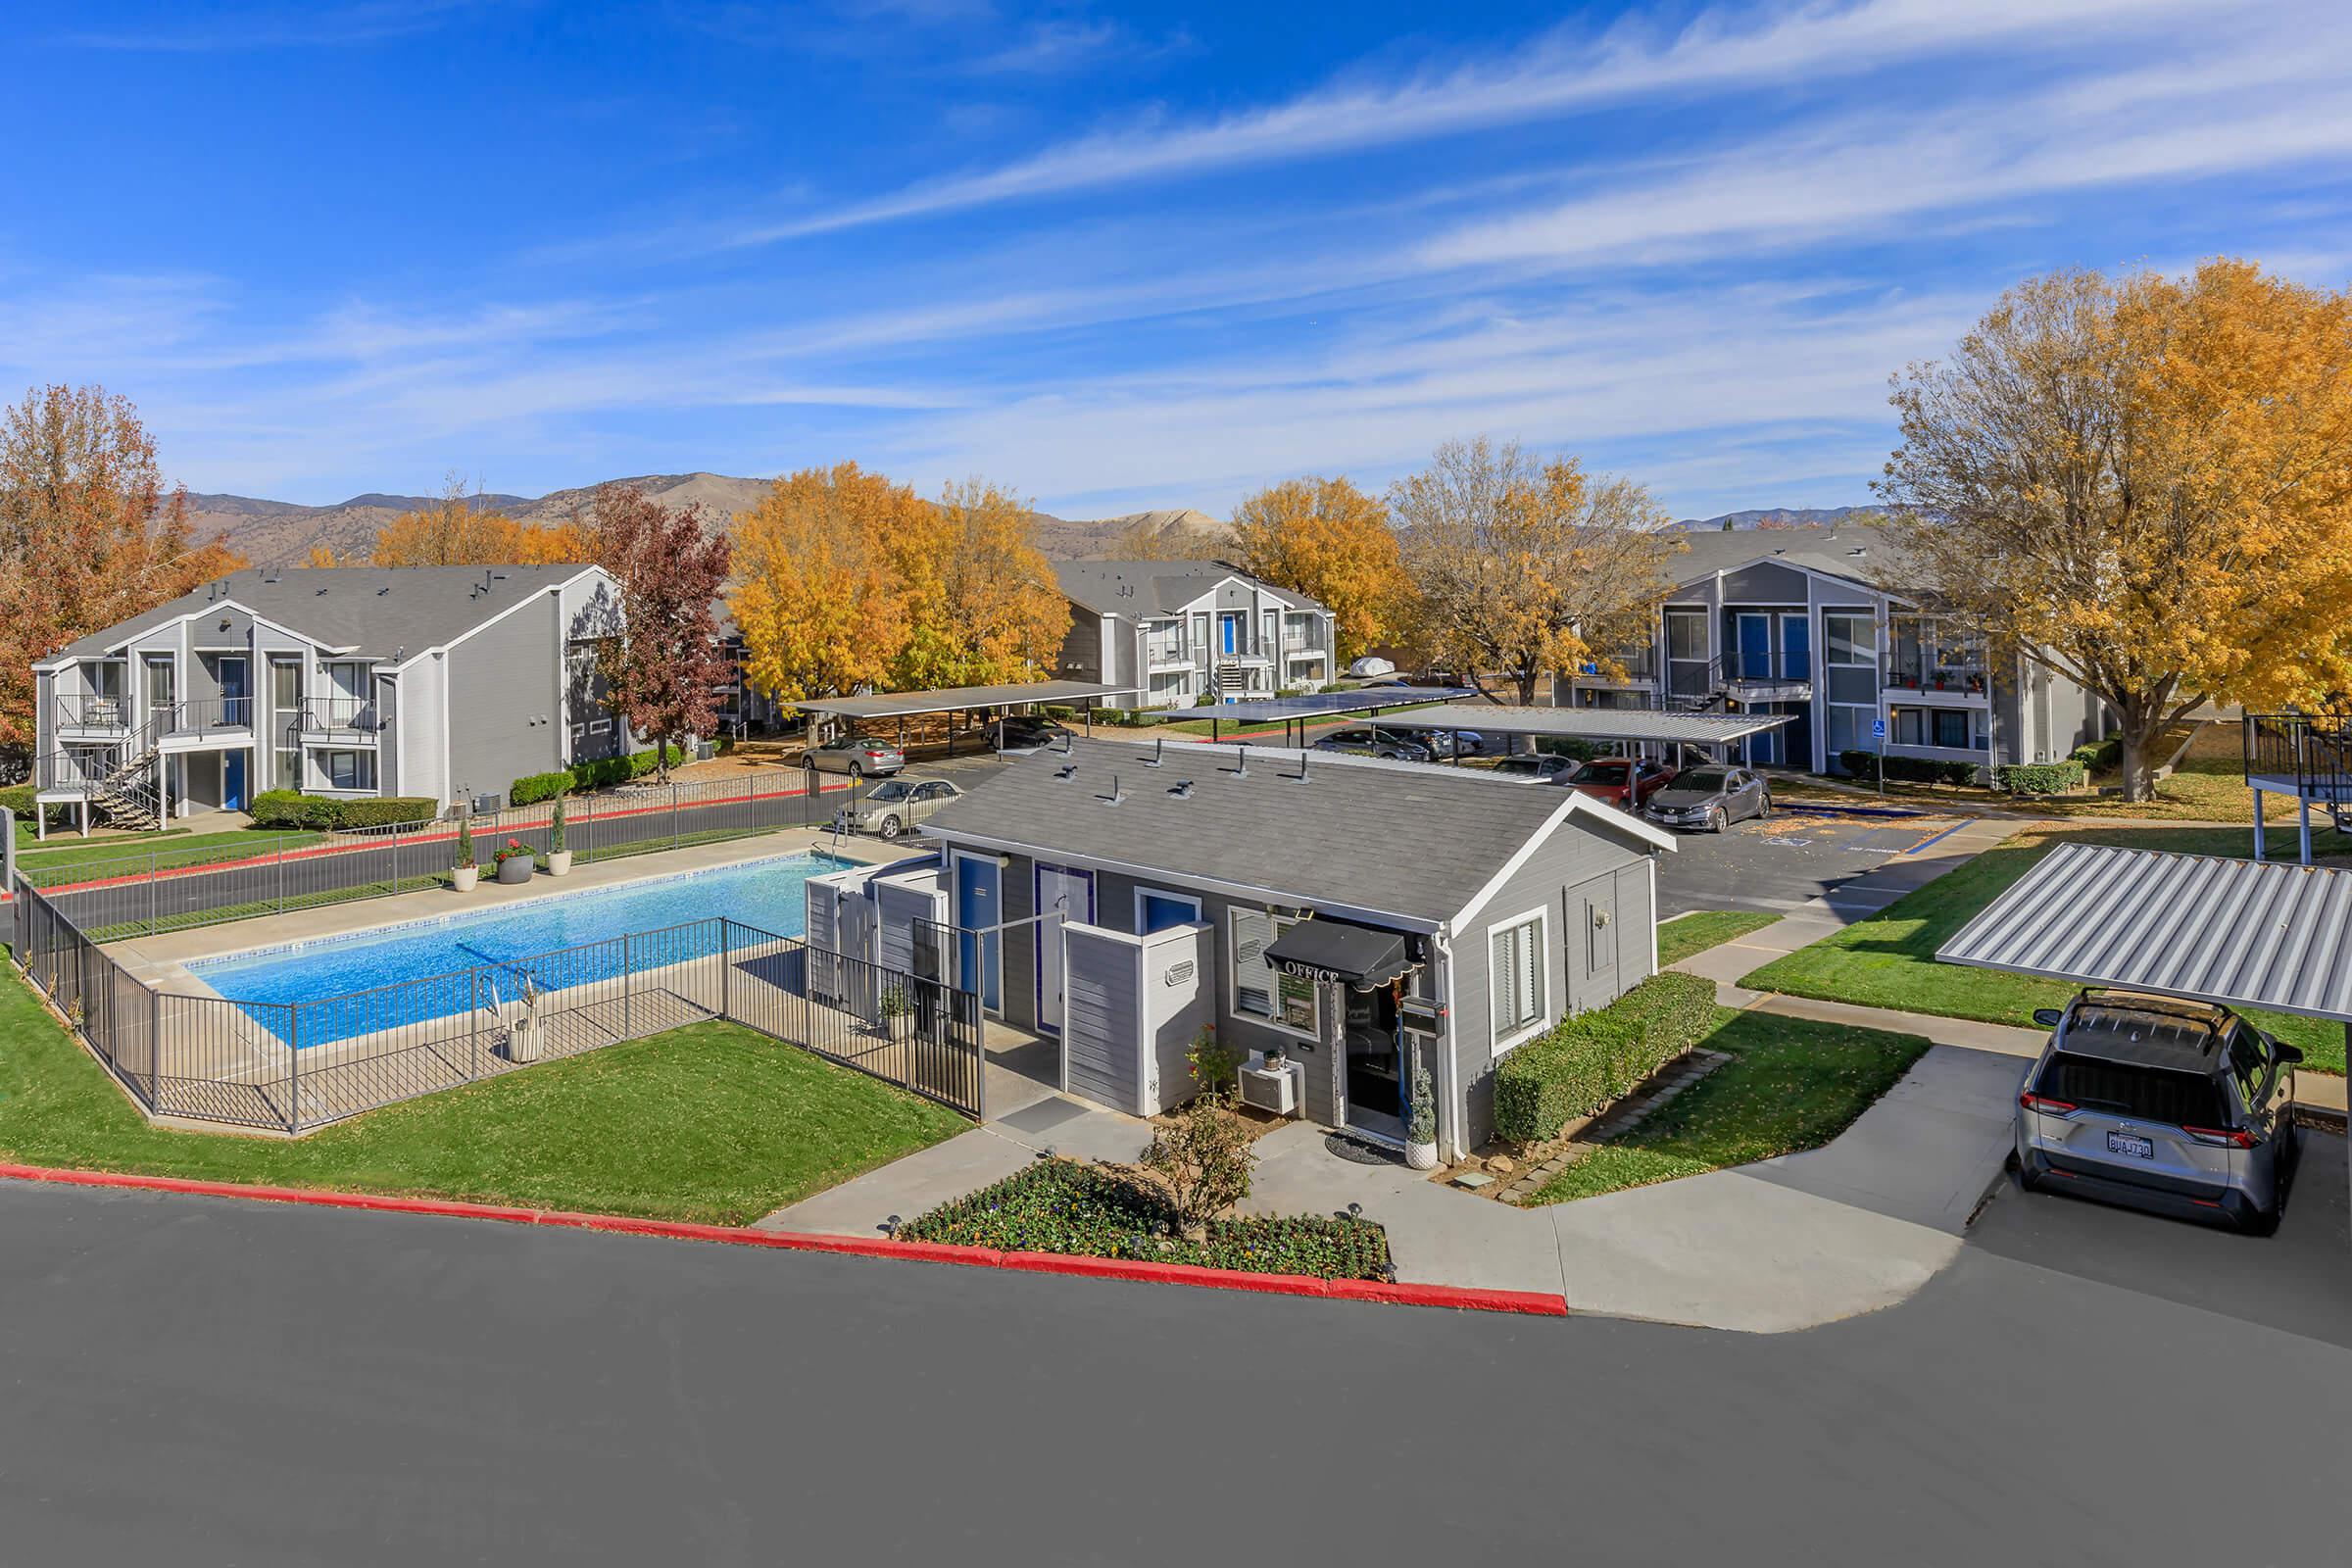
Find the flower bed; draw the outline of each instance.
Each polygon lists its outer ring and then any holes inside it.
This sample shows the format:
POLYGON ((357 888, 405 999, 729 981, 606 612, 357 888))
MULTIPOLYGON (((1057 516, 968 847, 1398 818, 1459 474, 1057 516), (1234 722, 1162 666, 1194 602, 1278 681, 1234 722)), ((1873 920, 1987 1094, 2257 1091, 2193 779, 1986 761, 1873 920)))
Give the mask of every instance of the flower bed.
POLYGON ((934 1209, 896 1231, 900 1239, 1108 1258, 1134 1259, 1332 1279, 1384 1278, 1390 1258, 1385 1228, 1367 1220, 1315 1216, 1245 1217, 1211 1221, 1204 1242, 1191 1242, 1180 1233, 1168 1198, 1152 1184, 1117 1170, 1060 1159, 1039 1161, 994 1185, 934 1209))

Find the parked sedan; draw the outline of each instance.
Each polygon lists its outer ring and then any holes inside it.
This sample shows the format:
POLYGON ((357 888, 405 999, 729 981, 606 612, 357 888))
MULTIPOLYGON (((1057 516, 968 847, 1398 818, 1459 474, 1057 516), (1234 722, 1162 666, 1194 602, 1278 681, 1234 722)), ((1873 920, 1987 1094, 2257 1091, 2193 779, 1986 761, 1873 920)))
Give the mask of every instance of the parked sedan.
POLYGON ((839 813, 842 824, 851 831, 876 834, 886 840, 895 840, 939 809, 961 797, 963 792, 948 781, 895 778, 877 784, 861 799, 839 813))
POLYGON ((1761 775, 1744 768, 1707 767, 1687 770, 1676 775, 1669 786, 1651 794, 1643 815, 1661 825, 1722 833, 1734 821, 1770 816, 1771 805, 1769 787, 1761 775))
POLYGON ((842 772, 854 777, 884 776, 899 773, 906 763, 904 755, 896 746, 862 737, 845 735, 808 748, 804 755, 805 763, 821 771, 842 772))
POLYGON ((1491 771, 1497 776, 1524 783, 1566 784, 1570 782, 1581 764, 1573 759, 1544 754, 1507 756, 1499 760, 1491 771))
POLYGON ((1419 740, 1396 732, 1369 726, 1355 726, 1336 732, 1315 742, 1314 749, 1402 760, 1425 762, 1434 760, 1434 752, 1419 740))
POLYGON ((1675 779, 1676 769, 1648 759, 1597 758, 1585 762, 1568 782, 1581 792, 1629 810, 1640 810, 1652 797, 1675 779))
POLYGON ((2036 1009, 2034 1019, 2054 1032, 2020 1092, 2014 1141, 2021 1182, 2030 1191, 2065 1193, 2267 1235, 2277 1228, 2300 1148, 2293 1112, 2293 1067, 2303 1056, 2223 1006, 2095 989, 2080 994, 2063 1009, 2036 1009))
POLYGON ((1058 745, 1072 737, 1072 732, 1064 725, 1033 715, 1011 715, 991 724, 986 732, 991 745, 1004 756, 1027 756, 1058 745))

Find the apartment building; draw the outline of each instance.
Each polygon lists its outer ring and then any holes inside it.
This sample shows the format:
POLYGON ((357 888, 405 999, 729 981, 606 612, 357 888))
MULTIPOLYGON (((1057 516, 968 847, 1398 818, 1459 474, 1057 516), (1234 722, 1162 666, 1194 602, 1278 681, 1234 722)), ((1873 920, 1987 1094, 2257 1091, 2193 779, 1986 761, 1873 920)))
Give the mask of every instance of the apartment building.
POLYGON ((1072 608, 1072 624, 1057 663, 1060 676, 1135 688, 1139 707, 1190 707, 1205 696, 1229 702, 1271 697, 1283 691, 1320 688, 1335 678, 1333 612, 1308 596, 1276 587, 1220 561, 1054 563, 1055 575, 1072 608))

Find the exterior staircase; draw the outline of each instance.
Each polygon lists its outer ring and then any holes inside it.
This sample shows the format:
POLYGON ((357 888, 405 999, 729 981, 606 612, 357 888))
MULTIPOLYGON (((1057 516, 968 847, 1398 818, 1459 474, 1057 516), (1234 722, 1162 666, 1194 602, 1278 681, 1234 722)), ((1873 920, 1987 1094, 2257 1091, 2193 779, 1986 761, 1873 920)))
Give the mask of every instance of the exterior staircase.
POLYGON ((71 794, 88 802, 110 826, 145 831, 163 825, 163 806, 154 775, 164 724, 160 713, 117 739, 46 754, 39 760, 36 775, 39 792, 71 794))

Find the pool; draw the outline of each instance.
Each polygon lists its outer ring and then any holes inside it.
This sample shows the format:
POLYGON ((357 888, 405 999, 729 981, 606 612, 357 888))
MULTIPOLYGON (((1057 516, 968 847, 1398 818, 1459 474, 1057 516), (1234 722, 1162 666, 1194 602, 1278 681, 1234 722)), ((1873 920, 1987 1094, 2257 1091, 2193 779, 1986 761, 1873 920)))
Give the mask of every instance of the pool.
MULTIPOLYGON (((812 851, 524 901, 495 908, 424 919, 372 930, 192 961, 185 967, 224 998, 248 1004, 248 1014, 282 1036, 285 1004, 307 1004, 493 964, 513 965, 499 975, 503 989, 517 989, 525 972, 547 989, 620 973, 619 937, 662 930, 723 915, 776 936, 800 937, 805 929, 805 885, 811 877, 858 863, 812 851), (608 941, 613 945, 557 965, 523 960, 608 941)), ((364 1006, 303 1005, 298 1043, 306 1049, 402 1022, 421 1021, 466 1009, 469 986, 409 987, 395 994, 398 1019, 387 1017, 383 999, 364 1006)), ((662 953, 670 960, 699 956, 673 939, 662 953)), ((698 945, 703 952, 715 950, 715 938, 698 945)))

